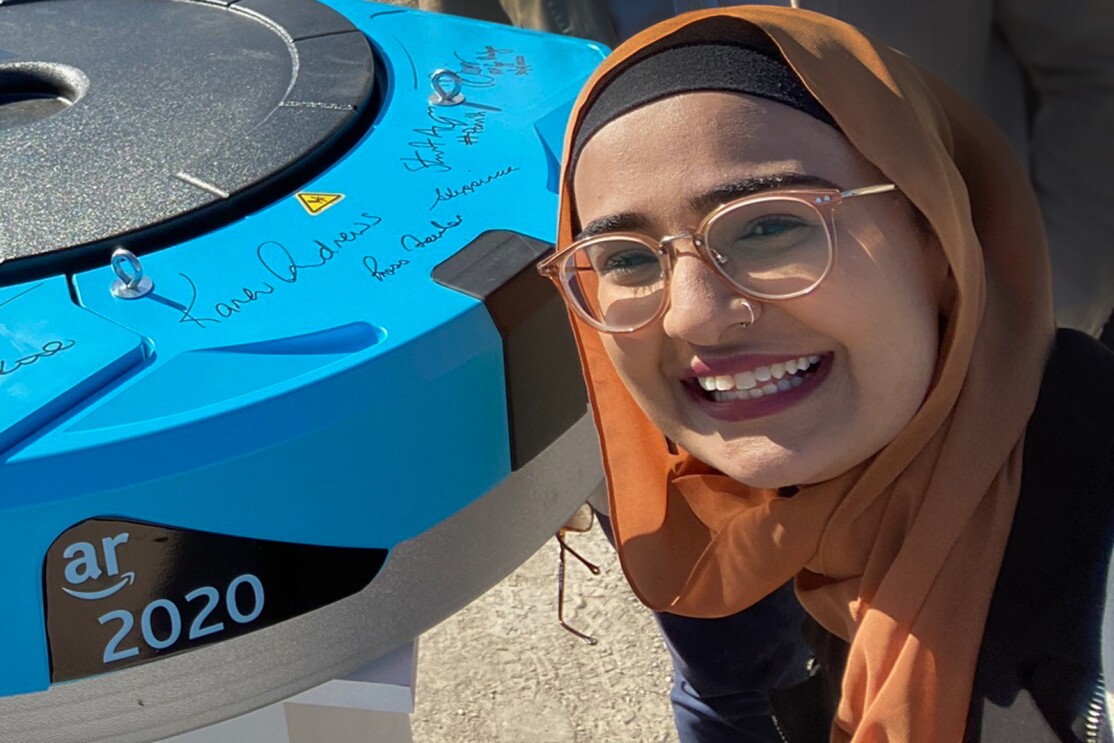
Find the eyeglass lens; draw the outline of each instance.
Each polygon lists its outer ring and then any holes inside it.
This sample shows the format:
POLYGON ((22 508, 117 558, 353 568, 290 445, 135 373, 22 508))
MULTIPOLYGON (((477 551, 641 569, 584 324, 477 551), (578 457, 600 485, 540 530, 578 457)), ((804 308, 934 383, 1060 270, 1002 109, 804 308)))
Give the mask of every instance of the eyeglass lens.
MULTIPOLYGON (((720 212, 706 227, 707 246, 718 270, 741 290, 762 298, 783 298, 803 293, 814 287, 827 272, 832 254, 828 229, 821 214, 808 203, 792 199, 774 198, 743 202, 720 212)), ((653 246, 631 238, 616 237, 595 240, 570 253, 560 269, 569 294, 587 315, 605 328, 621 330, 637 327, 657 314, 665 300, 666 256, 660 256, 653 246)))

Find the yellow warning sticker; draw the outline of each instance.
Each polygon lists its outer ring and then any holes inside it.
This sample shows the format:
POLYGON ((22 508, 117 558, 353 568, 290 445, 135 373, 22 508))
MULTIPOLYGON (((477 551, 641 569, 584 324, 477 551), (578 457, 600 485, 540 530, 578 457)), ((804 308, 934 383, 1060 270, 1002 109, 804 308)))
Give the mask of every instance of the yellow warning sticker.
POLYGON ((336 193, 321 193, 299 192, 294 194, 299 202, 309 214, 315 216, 342 200, 345 195, 336 193))

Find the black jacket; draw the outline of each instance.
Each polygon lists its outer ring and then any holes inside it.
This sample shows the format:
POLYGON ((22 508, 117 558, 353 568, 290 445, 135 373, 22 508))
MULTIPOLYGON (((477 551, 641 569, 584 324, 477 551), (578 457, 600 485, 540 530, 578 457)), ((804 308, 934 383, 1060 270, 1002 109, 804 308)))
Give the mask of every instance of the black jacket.
MULTIPOLYGON (((978 660, 965 742, 1022 743, 1110 741, 1109 725, 1102 705, 1101 632, 1107 571, 1114 533, 1114 353, 1077 331, 1060 330, 1045 372, 1037 405, 1026 432, 1019 503, 993 596, 978 660)), ((784 738, 791 743, 827 741, 848 647, 810 620, 804 634, 817 656, 819 670, 806 684, 772 694, 771 702, 784 738)))

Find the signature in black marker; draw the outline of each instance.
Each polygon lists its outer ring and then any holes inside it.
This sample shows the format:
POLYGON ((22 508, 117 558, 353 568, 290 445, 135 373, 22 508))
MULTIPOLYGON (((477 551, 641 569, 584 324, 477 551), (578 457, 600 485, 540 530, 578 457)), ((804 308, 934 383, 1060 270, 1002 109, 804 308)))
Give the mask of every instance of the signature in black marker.
MULTIPOLYGON (((256 247, 257 259, 266 272, 283 284, 296 284, 303 272, 323 267, 332 261, 345 246, 356 242, 366 233, 382 221, 381 217, 365 212, 360 214, 361 219, 353 222, 350 228, 323 239, 317 238, 312 241, 312 258, 304 261, 299 261, 291 250, 278 241, 265 241, 256 247)), ((266 281, 239 288, 240 293, 227 300, 212 304, 212 311, 217 316, 206 316, 195 314, 199 291, 197 285, 189 275, 179 273, 188 285, 190 294, 187 304, 168 303, 181 312, 178 324, 191 324, 202 329, 232 318, 249 306, 276 292, 280 287, 266 281)))
POLYGON ((241 312, 245 306, 259 300, 261 296, 273 294, 276 289, 268 283, 264 283, 261 288, 254 289, 247 287, 241 287, 242 298, 237 297, 230 299, 226 302, 217 302, 214 306, 214 310, 223 318, 227 319, 241 312))
POLYGON ((388 278, 392 277, 404 266, 409 265, 409 261, 403 259, 389 264, 384 268, 380 269, 378 261, 376 257, 372 255, 364 256, 363 265, 368 271, 377 281, 382 282, 388 278))
POLYGON ((477 53, 476 58, 482 61, 492 61, 497 60, 500 55, 514 54, 514 50, 509 48, 498 48, 488 45, 481 52, 477 53))
MULTIPOLYGON (((275 289, 270 283, 264 283, 257 288, 241 287, 241 295, 224 301, 214 303, 213 311, 223 319, 229 319, 243 311, 246 306, 258 301, 265 296, 274 294, 275 289)), ((202 317, 194 314, 194 308, 197 302, 198 289, 196 284, 191 277, 183 273, 178 274, 189 286, 190 298, 181 310, 181 315, 178 320, 179 324, 191 323, 203 329, 209 327, 205 324, 220 324, 222 320, 214 317, 202 317)))
POLYGON ((446 160, 444 135, 467 125, 465 121, 442 115, 431 106, 425 110, 431 125, 424 128, 419 127, 412 130, 424 139, 409 141, 406 145, 412 149, 412 156, 399 158, 408 172, 415 172, 431 169, 441 172, 451 171, 452 167, 446 160))
POLYGON ((285 284, 295 284, 299 280, 299 272, 323 267, 333 260, 346 245, 354 242, 383 220, 379 217, 365 212, 360 215, 367 221, 358 221, 353 223, 352 229, 341 231, 328 242, 318 239, 313 240, 314 245, 312 262, 299 262, 285 245, 276 241, 267 241, 257 246, 256 252, 258 260, 267 272, 285 284))
POLYGON ((411 157, 399 158, 408 172, 417 172, 433 168, 439 172, 447 172, 452 170, 452 166, 446 162, 442 146, 428 138, 420 142, 411 142, 407 144, 414 149, 411 157))
POLYGON ((496 83, 495 77, 489 74, 485 74, 482 64, 461 56, 457 51, 453 53, 459 63, 459 69, 453 70, 461 80, 461 85, 465 87, 479 87, 483 88, 494 87, 496 83))
POLYGON ((449 201, 453 199, 470 195, 476 192, 481 187, 520 169, 517 167, 509 166, 483 178, 471 181, 458 187, 449 186, 445 188, 437 187, 435 193, 435 199, 429 208, 430 211, 439 203, 449 201))
POLYGON ((514 66, 515 64, 515 70, 516 76, 528 76, 532 72, 532 68, 527 63, 524 56, 516 56, 514 66))
POLYGON ((409 252, 418 249, 426 247, 437 242, 450 230, 460 226, 463 222, 463 217, 458 214, 455 218, 442 224, 435 220, 431 220, 430 223, 435 229, 435 231, 423 237, 412 234, 405 234, 400 239, 400 243, 404 250, 409 252))
POLYGON ((486 123, 486 112, 482 111, 466 113, 465 116, 472 122, 458 135, 458 140, 467 146, 471 146, 477 143, 479 135, 483 133, 486 123))
POLYGON ((198 294, 197 287, 194 281, 187 275, 179 272, 179 276, 187 282, 191 295, 185 306, 181 310, 182 313, 178 320, 179 324, 191 323, 201 328, 207 328, 206 323, 221 323, 219 319, 208 317, 199 317, 194 315, 194 307, 196 303, 198 294))
POLYGON ((529 76, 533 70, 523 55, 517 55, 513 49, 488 46, 483 50, 476 54, 475 58, 480 61, 482 68, 490 75, 501 75, 505 71, 514 72, 516 76, 529 76), (513 61, 506 61, 500 57, 513 55, 513 61))
POLYGON ((426 128, 414 128, 413 131, 425 137, 439 139, 443 137, 445 131, 451 131, 467 124, 467 122, 444 115, 435 111, 434 107, 427 107, 427 116, 433 125, 426 128))
POLYGON ((0 359, 0 377, 11 375, 22 369, 32 365, 41 360, 49 358, 71 349, 78 343, 74 340, 52 340, 41 345, 40 350, 25 356, 13 362, 0 359))

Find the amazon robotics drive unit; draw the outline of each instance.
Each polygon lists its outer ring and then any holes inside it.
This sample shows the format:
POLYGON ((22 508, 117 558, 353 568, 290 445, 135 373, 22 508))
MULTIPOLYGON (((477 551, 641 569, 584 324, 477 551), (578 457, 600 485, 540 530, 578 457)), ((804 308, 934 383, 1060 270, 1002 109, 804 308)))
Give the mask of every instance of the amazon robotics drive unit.
POLYGON ((0 11, 0 741, 152 740, 228 718, 341 675, 406 642, 468 602, 519 564, 574 510, 600 478, 595 440, 563 307, 532 266, 555 232, 558 162, 565 119, 578 89, 604 52, 591 43, 353 0, 7 0, 0 11))

